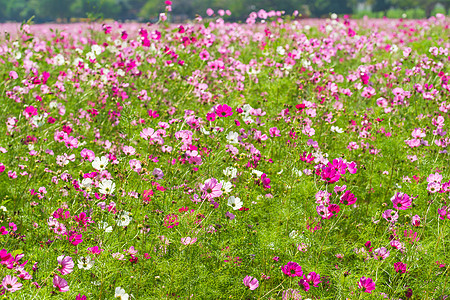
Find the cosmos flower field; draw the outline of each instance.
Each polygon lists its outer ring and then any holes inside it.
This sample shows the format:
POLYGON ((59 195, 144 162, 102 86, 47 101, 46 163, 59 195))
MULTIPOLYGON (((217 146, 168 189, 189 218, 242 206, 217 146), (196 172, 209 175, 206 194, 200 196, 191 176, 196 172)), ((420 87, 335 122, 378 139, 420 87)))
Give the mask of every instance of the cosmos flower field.
POLYGON ((354 20, 344 17, 315 20, 297 20, 276 11, 252 13, 244 24, 226 23, 218 15, 184 24, 152 24, 122 23, 51 25, 1 24, 0 61, 0 291, 7 299, 431 299, 445 299, 450 296, 449 269, 450 204, 449 139, 450 84, 449 21, 441 14, 425 20, 354 20))

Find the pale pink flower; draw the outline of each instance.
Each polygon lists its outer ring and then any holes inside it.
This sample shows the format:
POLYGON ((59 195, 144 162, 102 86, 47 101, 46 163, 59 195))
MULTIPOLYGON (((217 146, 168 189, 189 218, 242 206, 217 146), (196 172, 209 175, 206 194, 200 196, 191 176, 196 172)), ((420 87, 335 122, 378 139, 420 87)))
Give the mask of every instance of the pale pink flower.
POLYGON ((193 237, 195 238, 187 237, 183 237, 185 238, 181 238, 181 243, 184 245, 190 245, 194 244, 197 240, 197 238, 193 237))

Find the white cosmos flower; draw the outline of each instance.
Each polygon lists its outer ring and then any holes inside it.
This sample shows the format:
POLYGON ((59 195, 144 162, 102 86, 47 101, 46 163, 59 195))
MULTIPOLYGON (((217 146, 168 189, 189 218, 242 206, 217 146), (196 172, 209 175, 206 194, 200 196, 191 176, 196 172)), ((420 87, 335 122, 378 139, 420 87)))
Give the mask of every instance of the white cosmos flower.
POLYGON ((104 231, 108 233, 112 232, 113 229, 112 226, 108 226, 110 225, 106 222, 100 222, 100 229, 106 230, 104 231))
POLYGON ((238 197, 230 196, 228 200, 228 201, 227 205, 233 208, 233 210, 237 210, 241 208, 243 206, 243 202, 238 197))
POLYGON ((210 135, 210 131, 207 131, 204 127, 200 127, 200 131, 204 134, 206 135, 210 135))
POLYGON ((118 298, 120 298, 120 300, 127 300, 129 299, 129 295, 126 293, 124 289, 120 287, 116 287, 115 292, 115 296, 113 297, 118 298))
POLYGON ((238 143, 238 140, 239 134, 235 132, 231 131, 231 133, 230 131, 226 137, 228 142, 231 143, 238 143))
POLYGON ((78 260, 78 268, 81 269, 87 270, 91 269, 94 264, 94 261, 88 256, 84 257, 80 257, 78 260))
POLYGON ((344 132, 343 129, 340 128, 336 126, 331 126, 331 129, 329 129, 333 132, 339 133, 343 133, 344 132))
POLYGON ((300 177, 303 175, 302 171, 301 171, 296 168, 292 168, 292 173, 297 176, 300 177))
POLYGON ((99 171, 101 171, 105 170, 107 165, 108 165, 108 158, 105 156, 100 157, 102 158, 97 157, 93 160, 92 165, 93 168, 99 171))
POLYGON ((278 54, 282 56, 285 55, 285 50, 282 46, 278 46, 276 50, 278 54))
POLYGON ((116 222, 117 225, 120 226, 124 227, 129 225, 132 219, 129 215, 129 212, 124 211, 118 218, 118 220, 116 222))
POLYGON ((254 174, 258 177, 262 177, 260 176, 264 173, 260 171, 259 171, 255 169, 253 171, 252 169, 252 174, 254 174))
POLYGON ((226 193, 230 193, 232 190, 232 183, 227 181, 221 180, 220 182, 222 185, 222 190, 226 193))
POLYGON ((231 178, 232 180, 232 178, 236 178, 237 176, 237 169, 233 167, 227 167, 227 168, 223 170, 224 175, 231 178))
POLYGON ((81 183, 81 187, 87 192, 90 193, 92 189, 92 186, 93 182, 91 178, 84 178, 81 183))
POLYGON ((244 116, 243 119, 243 121, 248 124, 254 123, 254 121, 251 117, 247 115, 248 116, 244 116))
POLYGON ((99 188, 99 192, 103 194, 111 195, 114 192, 115 188, 115 183, 111 180, 107 179, 109 180, 105 180, 101 182, 100 181, 99 188))
POLYGON ((245 116, 248 116, 250 112, 253 108, 248 104, 245 104, 242 108, 245 116))

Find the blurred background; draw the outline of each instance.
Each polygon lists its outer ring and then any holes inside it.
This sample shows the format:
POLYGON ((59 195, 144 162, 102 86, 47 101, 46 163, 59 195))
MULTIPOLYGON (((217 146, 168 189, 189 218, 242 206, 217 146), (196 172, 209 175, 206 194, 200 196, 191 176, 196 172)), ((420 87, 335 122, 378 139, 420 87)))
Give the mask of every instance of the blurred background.
MULTIPOLYGON (((172 22, 183 22, 190 19, 194 19, 196 15, 206 16, 206 11, 209 7, 216 12, 220 9, 232 11, 232 15, 222 17, 228 21, 244 21, 250 12, 262 9, 267 10, 280 10, 290 14, 297 9, 302 17, 328 17, 330 13, 347 14, 355 18, 360 18, 364 16, 380 18, 385 16, 389 18, 425 18, 440 12, 448 16, 450 0, 442 0, 438 1, 432 0, 172 0, 172 12, 170 17, 172 22)), ((164 12, 166 6, 163 0, 0 0, 0 22, 18 22, 25 21, 33 17, 34 23, 53 22, 76 22, 100 19, 112 19, 124 22, 129 21, 139 21, 144 22, 157 20, 159 13, 164 12)))

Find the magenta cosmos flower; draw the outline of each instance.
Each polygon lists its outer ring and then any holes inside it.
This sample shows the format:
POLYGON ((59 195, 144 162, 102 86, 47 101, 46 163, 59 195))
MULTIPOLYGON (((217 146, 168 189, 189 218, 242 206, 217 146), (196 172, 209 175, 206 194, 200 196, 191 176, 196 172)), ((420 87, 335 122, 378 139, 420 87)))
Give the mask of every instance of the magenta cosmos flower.
POLYGON ((287 264, 281 267, 282 270, 284 274, 290 277, 301 277, 303 274, 301 266, 298 263, 294 262, 288 262, 287 264))
POLYGON ((233 114, 232 109, 231 107, 225 104, 221 105, 218 105, 215 109, 215 113, 216 113, 218 117, 227 117, 232 115, 233 114))
POLYGON ((399 273, 406 273, 407 271, 407 264, 405 264, 401 262, 396 262, 398 263, 394 263, 394 267, 396 272, 399 273))
POLYGON ((409 208, 411 208, 412 202, 410 196, 404 193, 397 192, 397 194, 392 197, 391 200, 395 209, 400 210, 405 210, 409 208))
POLYGON ((314 272, 310 272, 306 277, 306 281, 313 284, 314 287, 318 287, 318 284, 322 282, 320 279, 320 275, 314 272))
POLYGON ((347 190, 341 197, 340 202, 343 204, 350 205, 354 204, 357 200, 357 199, 354 194, 347 190))
POLYGON ((64 279, 56 275, 55 276, 53 279, 53 286, 60 292, 65 292, 69 291, 69 287, 67 281, 64 279))
POLYGON ((18 282, 18 281, 17 277, 14 277, 10 275, 6 275, 2 281, 2 285, 6 290, 10 292, 14 292, 20 290, 22 287, 22 283, 18 282))
POLYGON ((61 268, 57 270, 60 271, 62 275, 66 275, 71 273, 72 272, 74 267, 74 263, 71 257, 62 255, 56 258, 61 267, 61 268))
POLYGON ((370 293, 375 289, 375 284, 371 278, 361 277, 360 281, 358 282, 358 286, 363 292, 370 293))
POLYGON ((215 178, 211 178, 206 180, 204 184, 200 187, 203 192, 203 198, 210 199, 218 197, 220 197, 223 193, 221 189, 222 187, 222 183, 219 183, 215 178))
POLYGON ((254 290, 259 287, 259 283, 257 279, 247 275, 243 280, 244 285, 248 287, 250 290, 254 290))

